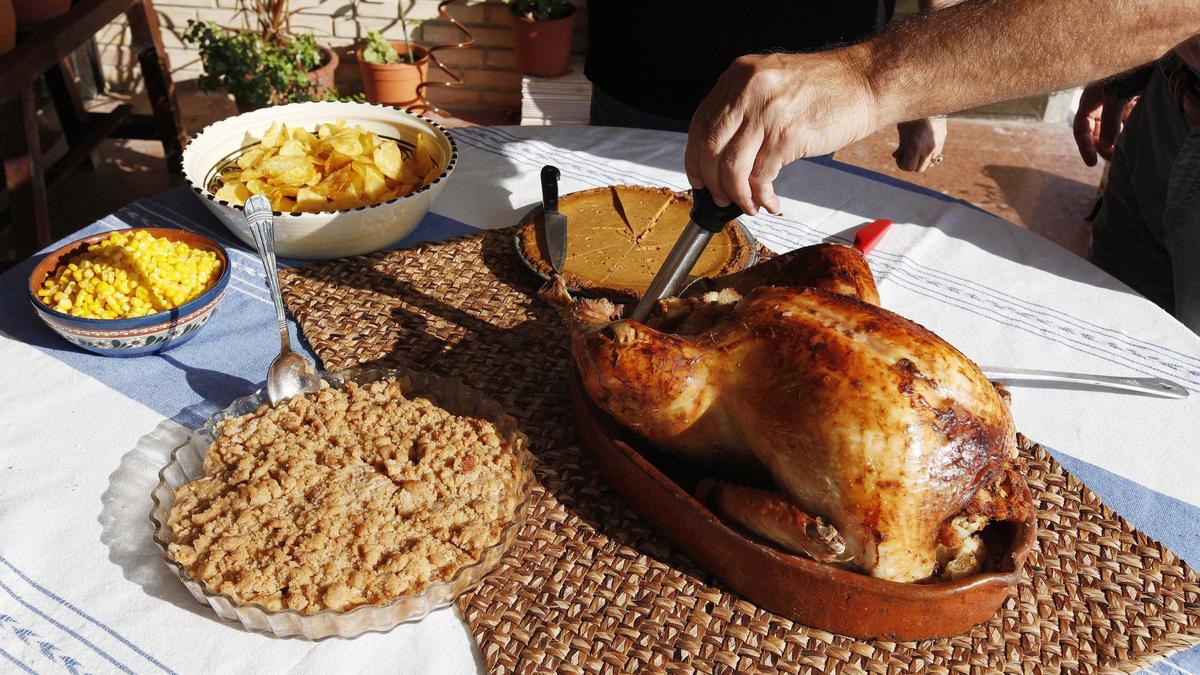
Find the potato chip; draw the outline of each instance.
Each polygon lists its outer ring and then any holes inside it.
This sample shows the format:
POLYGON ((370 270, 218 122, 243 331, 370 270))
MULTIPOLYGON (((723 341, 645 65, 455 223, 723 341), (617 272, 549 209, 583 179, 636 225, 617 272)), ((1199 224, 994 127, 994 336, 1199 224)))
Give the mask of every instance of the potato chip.
POLYGON ((383 175, 394 180, 399 180, 403 156, 398 145, 394 141, 384 140, 374 150, 372 155, 374 163, 383 175))
POLYGON ((403 164, 401 168, 401 174, 399 178, 399 183, 410 184, 417 184, 423 182, 423 176, 417 173, 415 168, 416 164, 414 161, 408 161, 403 164))
POLYGON ((249 198, 251 194, 244 184, 238 183, 225 183, 215 194, 216 198, 235 204, 244 204, 245 200, 249 198))
POLYGON ((351 163, 355 159, 351 156, 335 151, 330 152, 324 163, 325 173, 331 173, 351 163))
POLYGON ((344 199, 358 196, 359 191, 356 182, 361 180, 354 170, 354 165, 351 163, 330 175, 313 188, 314 191, 332 200, 344 199))
POLYGON ((307 157, 309 153, 309 147, 304 143, 298 140, 290 139, 283 142, 279 151, 279 156, 286 156, 307 157))
POLYGON ((314 170, 305 157, 295 157, 279 155, 263 162, 262 167, 263 174, 275 185, 284 185, 297 186, 306 184, 311 177, 314 170))
POLYGON ((352 208, 407 195, 433 179, 439 170, 433 160, 434 148, 432 139, 424 134, 418 135, 411 157, 406 158, 397 142, 342 120, 317 125, 315 131, 273 123, 258 142, 248 137, 245 152, 222 171, 215 195, 231 203, 242 204, 252 194, 265 195, 277 211, 328 211, 352 208))
POLYGON ((270 186, 262 180, 255 179, 245 183, 245 187, 253 194, 266 194, 270 186))
POLYGON ((299 141, 309 147, 316 145, 318 141, 317 137, 302 127, 294 127, 290 129, 291 139, 299 141))
POLYGON ((415 173, 423 178, 430 173, 433 168, 431 145, 432 141, 424 134, 418 134, 417 140, 415 145, 413 161, 415 173))
POLYGON ((295 198, 297 211, 317 211, 324 210, 328 204, 328 200, 322 195, 307 187, 300 187, 295 198))
POLYGON ((264 134, 260 144, 264 148, 272 148, 280 145, 284 133, 274 121, 264 134))
POLYGON ((269 156, 269 149, 260 146, 252 148, 239 157, 237 161, 238 166, 243 170, 252 168, 269 156))
POLYGON ((369 164, 356 162, 363 184, 363 192, 368 196, 372 198, 376 198, 384 192, 387 188, 385 177, 375 166, 369 164))
POLYGON ((345 155, 356 156, 364 153, 364 147, 357 132, 352 129, 346 129, 338 132, 326 139, 330 146, 336 151, 345 155))

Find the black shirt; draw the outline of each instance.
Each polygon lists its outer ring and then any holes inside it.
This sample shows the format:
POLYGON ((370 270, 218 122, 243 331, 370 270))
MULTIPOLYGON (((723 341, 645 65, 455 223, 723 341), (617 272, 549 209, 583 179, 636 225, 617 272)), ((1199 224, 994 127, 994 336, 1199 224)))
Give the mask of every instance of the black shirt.
POLYGON ((590 80, 607 94, 632 107, 678 119, 688 119, 731 62, 740 55, 773 51, 811 51, 859 40, 882 30, 892 15, 896 0, 737 0, 728 3, 703 0, 642 0, 635 2, 612 0, 590 0, 588 4, 588 49, 585 73, 590 80))

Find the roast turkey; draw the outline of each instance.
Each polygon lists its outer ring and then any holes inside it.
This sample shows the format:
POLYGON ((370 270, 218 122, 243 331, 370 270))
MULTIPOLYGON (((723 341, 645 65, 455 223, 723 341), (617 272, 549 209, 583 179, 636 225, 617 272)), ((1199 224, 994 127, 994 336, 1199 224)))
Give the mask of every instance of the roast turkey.
POLYGON ((888 580, 907 582, 966 576, 987 566, 989 553, 984 531, 990 524, 1025 520, 1033 507, 1018 462, 1014 424, 1004 396, 968 358, 929 330, 880 306, 874 280, 863 256, 851 247, 830 244, 805 248, 729 277, 705 281, 689 297, 664 300, 646 324, 621 319, 621 308, 603 299, 571 299, 561 281, 549 283, 542 296, 561 307, 573 327, 572 352, 583 388, 601 409, 660 449, 701 467, 715 479, 702 482, 697 495, 726 520, 781 548, 888 580))

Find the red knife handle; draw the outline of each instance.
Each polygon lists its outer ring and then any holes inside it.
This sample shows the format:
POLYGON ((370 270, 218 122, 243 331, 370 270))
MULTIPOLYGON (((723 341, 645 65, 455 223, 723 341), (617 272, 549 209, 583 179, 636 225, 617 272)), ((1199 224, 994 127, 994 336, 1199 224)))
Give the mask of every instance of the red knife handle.
POLYGON ((892 225, 892 221, 888 219, 878 219, 860 229, 855 233, 854 242, 854 246, 865 255, 869 253, 876 245, 890 227, 892 225))

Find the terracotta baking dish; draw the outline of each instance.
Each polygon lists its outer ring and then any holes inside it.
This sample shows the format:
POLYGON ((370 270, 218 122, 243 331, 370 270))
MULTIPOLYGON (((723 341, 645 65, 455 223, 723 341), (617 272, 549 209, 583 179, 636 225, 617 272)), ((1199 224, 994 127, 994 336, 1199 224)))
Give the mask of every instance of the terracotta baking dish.
POLYGON ((722 582, 730 590, 761 607, 809 626, 862 639, 914 640, 955 635, 989 619, 997 611, 1019 579, 1021 568, 1036 539, 1035 516, 1015 527, 999 528, 990 544, 999 543, 1006 552, 999 557, 998 570, 951 583, 909 584, 885 581, 785 553, 755 541, 726 525, 688 492, 700 476, 683 463, 653 449, 594 405, 583 389, 577 374, 572 375, 572 403, 579 441, 603 477, 638 514, 683 553, 722 582))

